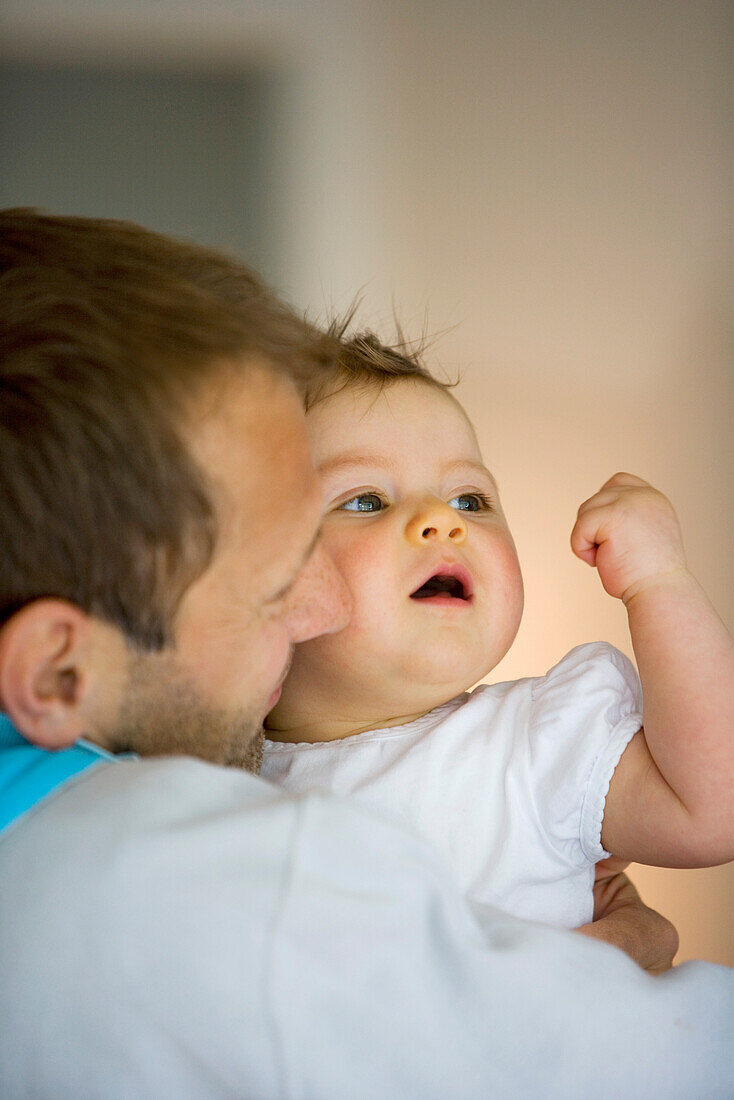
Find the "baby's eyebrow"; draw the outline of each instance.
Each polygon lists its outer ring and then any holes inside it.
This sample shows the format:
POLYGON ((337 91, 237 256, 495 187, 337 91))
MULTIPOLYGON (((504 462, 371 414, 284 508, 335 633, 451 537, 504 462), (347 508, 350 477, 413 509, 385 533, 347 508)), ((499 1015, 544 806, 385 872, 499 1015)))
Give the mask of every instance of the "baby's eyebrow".
POLYGON ((363 453, 349 453, 332 457, 317 465, 317 470, 319 474, 339 472, 343 469, 359 466, 368 466, 381 468, 389 471, 394 469, 394 462, 387 456, 382 454, 362 452, 363 453))
POLYGON ((447 464, 444 468, 445 473, 452 474, 460 470, 468 470, 486 477, 496 485, 496 480, 486 466, 480 463, 467 459, 460 459, 447 464))
MULTIPOLYGON (((345 454, 333 456, 318 464, 316 468, 319 475, 338 473, 342 470, 361 466, 376 467, 391 472, 395 470, 395 462, 387 455, 375 452, 350 452, 345 454)), ((471 459, 462 458, 448 463, 444 468, 444 475, 451 475, 460 470, 467 470, 486 477, 497 487, 496 480, 486 466, 471 459)))

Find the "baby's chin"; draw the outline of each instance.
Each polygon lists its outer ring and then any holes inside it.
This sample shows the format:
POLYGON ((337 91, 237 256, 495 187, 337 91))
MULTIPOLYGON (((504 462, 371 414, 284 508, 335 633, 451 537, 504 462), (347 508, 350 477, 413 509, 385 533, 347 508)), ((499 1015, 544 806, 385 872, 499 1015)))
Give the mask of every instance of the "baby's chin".
POLYGON ((278 734, 286 734, 291 731, 297 732, 305 728, 316 729, 321 719, 326 719, 326 709, 314 700, 310 701, 308 692, 304 692, 295 684, 289 684, 290 677, 284 682, 279 700, 266 717, 264 722, 265 738, 276 739, 278 734))
POLYGON ((293 685, 290 691, 286 680, 281 698, 265 720, 265 735, 269 740, 318 741, 322 732, 324 740, 331 740, 338 728, 344 731, 338 736, 347 736, 358 731, 388 727, 409 722, 429 712, 472 687, 486 672, 476 675, 472 670, 457 678, 436 677, 438 681, 422 684, 411 683, 411 690, 406 690, 402 684, 387 685, 383 682, 359 683, 352 677, 342 690, 333 683, 329 692, 317 699, 293 685))
POLYGON ((399 724, 426 713, 460 695, 487 677, 507 648, 496 638, 467 638, 460 632, 448 637, 443 633, 431 644, 391 645, 389 638, 382 638, 379 651, 375 639, 348 638, 333 635, 297 646, 289 674, 284 683, 281 696, 265 720, 266 736, 274 740, 310 741, 329 740, 341 730, 364 730, 399 724))
POLYGON ((279 699, 275 706, 267 715, 264 722, 264 726, 266 737, 270 730, 278 730, 285 728, 283 724, 288 713, 288 705, 286 700, 284 705, 284 698, 286 695, 286 690, 284 685, 279 699))

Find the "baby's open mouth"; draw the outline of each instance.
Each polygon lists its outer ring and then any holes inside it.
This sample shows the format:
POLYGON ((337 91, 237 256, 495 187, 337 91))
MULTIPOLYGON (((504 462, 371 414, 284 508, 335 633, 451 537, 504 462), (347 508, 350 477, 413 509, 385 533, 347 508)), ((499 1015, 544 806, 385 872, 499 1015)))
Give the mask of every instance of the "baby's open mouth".
POLYGON ((420 585, 411 595, 411 599, 418 600, 429 600, 436 599, 469 602, 472 596, 471 579, 467 571, 458 566, 450 566, 446 571, 439 569, 420 585))

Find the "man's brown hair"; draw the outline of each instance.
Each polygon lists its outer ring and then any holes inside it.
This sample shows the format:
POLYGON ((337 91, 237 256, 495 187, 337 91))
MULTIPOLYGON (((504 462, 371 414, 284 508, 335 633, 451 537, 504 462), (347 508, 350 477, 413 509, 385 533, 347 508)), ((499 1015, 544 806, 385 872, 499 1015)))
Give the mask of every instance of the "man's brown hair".
POLYGON ((246 266, 218 252, 171 239, 122 221, 48 216, 32 210, 0 211, 0 528, 4 536, 0 564, 0 625, 29 601, 46 596, 65 598, 90 613, 120 627, 131 643, 148 650, 170 643, 172 616, 185 589, 207 566, 217 537, 211 494, 185 445, 182 429, 191 398, 224 367, 246 369, 248 359, 283 370, 301 384, 328 364, 333 345, 276 298, 246 266))

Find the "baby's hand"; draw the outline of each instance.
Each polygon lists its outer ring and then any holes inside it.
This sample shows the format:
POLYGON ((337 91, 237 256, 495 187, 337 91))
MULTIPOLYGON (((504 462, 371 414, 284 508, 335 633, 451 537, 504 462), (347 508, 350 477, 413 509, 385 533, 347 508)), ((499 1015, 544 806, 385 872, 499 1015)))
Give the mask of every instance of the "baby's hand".
POLYGON ((668 499, 642 479, 628 473, 617 473, 605 483, 599 491, 581 505, 571 536, 571 548, 580 559, 597 568, 604 588, 609 594, 622 600, 625 604, 642 589, 664 577, 685 571, 686 565, 680 529, 674 509, 668 499))

